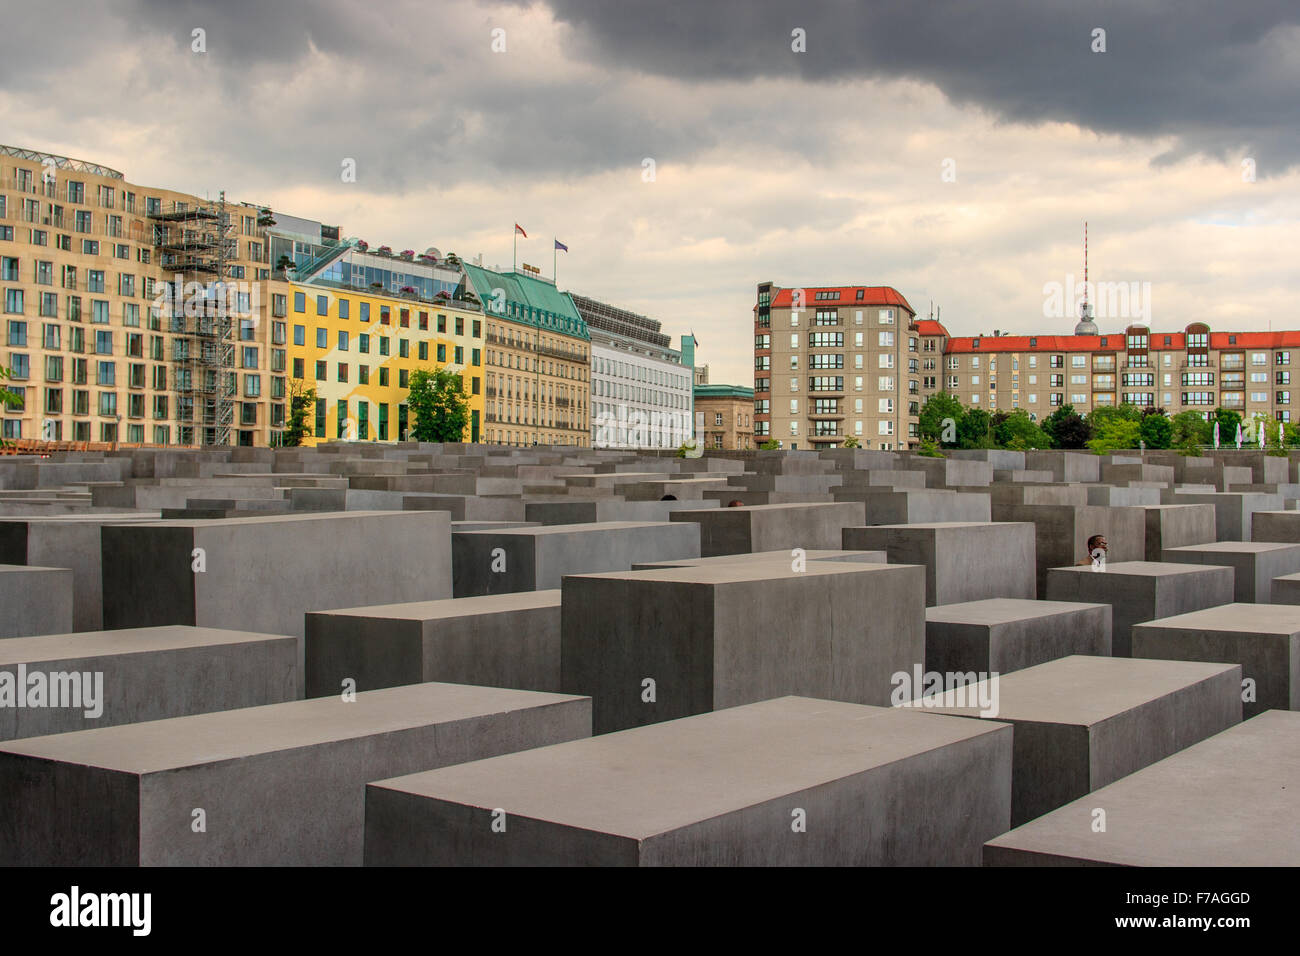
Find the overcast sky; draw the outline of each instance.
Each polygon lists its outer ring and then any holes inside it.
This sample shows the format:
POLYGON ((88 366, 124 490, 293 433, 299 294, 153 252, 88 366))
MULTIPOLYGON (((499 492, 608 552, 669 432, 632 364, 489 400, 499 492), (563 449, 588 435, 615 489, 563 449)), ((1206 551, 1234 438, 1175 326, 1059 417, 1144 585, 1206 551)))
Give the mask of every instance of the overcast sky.
MULTIPOLYGON (((752 314, 756 283, 892 285, 925 317, 933 300, 952 334, 1073 330, 1074 317, 1044 318, 1045 285, 1082 272, 1082 224, 1089 222, 1092 279, 1150 284, 1150 324, 1159 331, 1202 319, 1218 330, 1297 327, 1300 151, 1300 5, 1293 2, 1132 2, 919 0, 808 3, 777 0, 437 2, 111 0, 101 4, 49 0, 8 9, 0 42, 0 141, 112 165, 132 181, 230 197, 342 226, 345 234, 401 249, 433 246, 509 266, 513 222, 526 228, 519 259, 551 271, 552 236, 570 246, 559 258, 560 286, 656 317, 673 338, 694 329, 715 382, 752 383, 752 314), (344 160, 356 161, 356 182, 341 181, 344 160), (193 52, 193 30, 202 29, 206 52, 193 52)), ((1099 316, 1101 331, 1118 331, 1127 321, 1099 316)))

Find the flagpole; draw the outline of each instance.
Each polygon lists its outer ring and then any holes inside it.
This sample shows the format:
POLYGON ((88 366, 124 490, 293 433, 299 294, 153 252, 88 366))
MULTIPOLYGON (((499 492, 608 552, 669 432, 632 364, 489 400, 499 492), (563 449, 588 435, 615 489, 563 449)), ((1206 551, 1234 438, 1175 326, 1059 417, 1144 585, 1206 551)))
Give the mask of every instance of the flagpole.
POLYGON ((558 290, 557 259, 557 255, 558 251, 555 244, 555 240, 553 238, 553 282, 558 290))
POLYGON ((512 272, 517 271, 517 240, 518 228, 517 223, 512 231, 512 272))

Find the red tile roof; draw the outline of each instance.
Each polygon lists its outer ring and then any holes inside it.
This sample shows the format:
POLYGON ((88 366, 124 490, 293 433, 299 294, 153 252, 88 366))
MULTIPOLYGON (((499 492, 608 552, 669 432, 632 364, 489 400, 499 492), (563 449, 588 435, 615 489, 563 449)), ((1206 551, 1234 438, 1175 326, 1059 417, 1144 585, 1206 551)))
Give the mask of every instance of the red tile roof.
MULTIPOLYGON (((892 287, 852 287, 802 287, 805 294, 805 308, 836 305, 902 306, 910 313, 914 312, 904 297, 892 287), (818 300, 815 295, 820 292, 839 292, 839 299, 818 300), (857 299, 858 290, 863 292, 863 299, 857 299)), ((791 308, 794 289, 781 288, 776 294, 769 305, 774 308, 791 308)))
POLYGON ((926 319, 920 320, 915 323, 918 333, 925 336, 939 336, 950 337, 947 329, 937 320, 926 319))
MULTIPOLYGON (((1034 336, 1036 344, 1030 345, 1031 336, 1016 335, 949 338, 945 353, 1004 352, 1089 352, 1122 351, 1126 349, 1126 333, 1116 332, 1105 336, 1083 335, 1044 335, 1034 336), (1107 338, 1106 346, 1101 345, 1101 338, 1107 338), (973 344, 978 340, 980 344, 978 348, 973 344)), ((1288 330, 1273 332, 1219 332, 1210 334, 1210 348, 1216 350, 1263 348, 1300 348, 1300 331, 1288 330), (1235 337, 1235 342, 1229 342, 1229 336, 1235 337)), ((1149 349, 1157 351, 1168 349, 1181 350, 1185 348, 1185 332, 1168 333, 1152 332, 1149 337, 1149 349)))

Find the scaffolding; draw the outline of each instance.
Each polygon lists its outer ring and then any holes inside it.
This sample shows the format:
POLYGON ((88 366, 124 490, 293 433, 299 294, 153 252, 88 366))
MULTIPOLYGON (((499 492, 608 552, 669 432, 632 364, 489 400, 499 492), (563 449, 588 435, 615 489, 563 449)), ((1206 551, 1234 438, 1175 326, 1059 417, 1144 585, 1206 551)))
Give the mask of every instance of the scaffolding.
POLYGON ((149 213, 160 264, 168 276, 166 327, 172 333, 170 362, 180 445, 229 446, 233 427, 236 394, 234 306, 227 281, 236 252, 236 240, 222 191, 219 201, 195 204, 173 201, 149 213))

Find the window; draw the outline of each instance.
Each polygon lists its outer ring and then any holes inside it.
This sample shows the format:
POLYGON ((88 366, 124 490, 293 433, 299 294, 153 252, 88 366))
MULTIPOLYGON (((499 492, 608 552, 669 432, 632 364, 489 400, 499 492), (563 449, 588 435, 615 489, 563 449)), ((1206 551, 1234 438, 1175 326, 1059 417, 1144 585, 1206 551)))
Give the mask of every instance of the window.
POLYGON ((327 374, 327 363, 324 361, 317 361, 315 364, 315 379, 318 381, 325 381, 327 374))
POLYGON ((316 347, 322 349, 328 348, 328 331, 323 328, 317 328, 316 333, 316 347))
POLYGON ((329 299, 327 295, 316 295, 316 314, 319 316, 328 316, 329 312, 329 299))
POLYGON ((305 313, 305 293, 301 292, 294 292, 294 313, 305 313))
POLYGON ((1266 365, 1268 357, 1267 353, 1251 353, 1251 364, 1257 366, 1266 365))
POLYGON ((242 347, 242 368, 247 369, 258 369, 258 351, 257 347, 242 347))
POLYGON ((292 376, 297 379, 304 379, 304 360, 301 358, 295 358, 293 361, 292 376))

